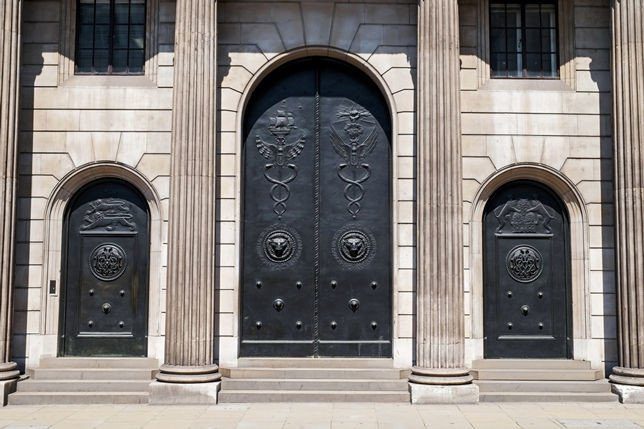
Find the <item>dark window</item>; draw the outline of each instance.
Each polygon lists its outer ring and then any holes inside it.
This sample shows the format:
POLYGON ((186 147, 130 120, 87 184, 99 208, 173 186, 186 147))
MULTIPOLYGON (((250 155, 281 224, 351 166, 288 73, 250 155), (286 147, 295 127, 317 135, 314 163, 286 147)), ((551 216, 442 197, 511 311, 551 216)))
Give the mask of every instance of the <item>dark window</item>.
POLYGON ((490 56, 491 76, 497 78, 555 78, 559 76, 557 29, 557 7, 556 0, 547 0, 538 2, 514 0, 513 1, 491 0, 490 5, 490 56))
POLYGON ((78 0, 76 54, 75 62, 77 74, 142 74, 144 69, 146 5, 144 0, 78 0))

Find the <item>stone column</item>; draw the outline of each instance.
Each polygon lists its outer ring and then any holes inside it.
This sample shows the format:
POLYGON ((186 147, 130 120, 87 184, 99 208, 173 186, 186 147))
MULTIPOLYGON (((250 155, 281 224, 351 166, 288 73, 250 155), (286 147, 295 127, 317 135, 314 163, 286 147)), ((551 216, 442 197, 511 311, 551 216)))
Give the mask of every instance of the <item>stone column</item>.
POLYGON ((215 234, 216 202, 216 98, 217 0, 178 0, 176 14, 171 179, 169 226, 165 361, 151 390, 151 403, 216 403, 221 377, 214 359, 215 313, 215 278, 216 248, 215 234))
POLYGON ((644 403, 644 0, 612 0, 613 130, 614 138, 617 280, 618 314, 618 345, 620 367, 614 368, 610 378, 614 392, 619 394, 621 401, 644 403))
POLYGON ((464 364, 463 252, 461 140, 459 90, 459 25, 457 0, 418 0, 417 132, 417 249, 416 364, 409 379, 412 403, 478 402, 478 390, 464 364))
POLYGON ((18 139, 18 121, 20 49, 20 33, 22 0, 3 0, 0 6, 0 95, 0 199, 1 203, 0 208, 0 393, 4 405, 6 405, 7 395, 15 390, 16 381, 19 376, 19 371, 15 362, 11 362, 10 340, 11 335, 13 273, 14 260, 13 255, 14 244, 16 181, 16 163, 18 139))

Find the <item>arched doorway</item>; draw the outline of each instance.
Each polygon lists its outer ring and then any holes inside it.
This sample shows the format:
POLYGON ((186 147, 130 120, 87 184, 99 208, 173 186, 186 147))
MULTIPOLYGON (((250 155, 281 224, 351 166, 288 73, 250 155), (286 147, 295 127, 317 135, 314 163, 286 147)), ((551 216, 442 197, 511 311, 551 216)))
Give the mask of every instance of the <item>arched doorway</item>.
POLYGON ((484 219, 484 300, 485 358, 572 358, 571 325, 570 259, 569 244, 569 220, 563 203, 550 189, 536 182, 518 181, 506 185, 495 192, 486 205, 484 219))
POLYGON ((356 68, 336 60, 314 57, 292 62, 277 69, 260 83, 248 104, 244 119, 243 178, 242 324, 241 356, 364 356, 391 357, 391 296, 392 292, 391 229, 391 123, 386 101, 375 84, 356 68))
POLYGON ((63 356, 147 356, 148 288, 150 234, 149 229, 149 210, 144 198, 131 184, 118 180, 102 180, 91 183, 79 191, 71 201, 65 215, 61 298, 59 354, 63 356))

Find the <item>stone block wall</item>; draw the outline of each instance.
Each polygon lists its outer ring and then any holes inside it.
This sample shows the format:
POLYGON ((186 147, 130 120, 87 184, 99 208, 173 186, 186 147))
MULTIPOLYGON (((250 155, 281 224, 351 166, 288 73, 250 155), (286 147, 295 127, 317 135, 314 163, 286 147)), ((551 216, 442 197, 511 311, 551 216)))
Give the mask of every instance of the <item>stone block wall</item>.
MULTIPOLYGON (((482 356, 481 273, 475 269, 481 255, 472 250, 481 219, 475 216, 482 192, 495 176, 511 177, 514 166, 542 166, 541 175, 553 175, 570 185, 580 201, 580 242, 575 245, 578 270, 573 273, 584 292, 572 304, 579 307, 575 357, 593 360, 596 366, 615 362, 615 320, 611 118, 609 0, 566 0, 564 37, 571 53, 563 56, 562 80, 543 81, 490 80, 485 58, 485 5, 482 0, 461 0, 461 99, 463 136, 466 330, 468 361, 482 356)), ((50 279, 60 281, 60 267, 50 264, 52 253, 60 252, 60 243, 52 248, 51 214, 52 196, 74 173, 95 164, 97 179, 105 165, 121 165, 144 178, 160 203, 159 269, 152 275, 150 289, 159 291, 151 301, 150 347, 150 356, 163 357, 169 159, 173 70, 174 0, 150 0, 154 32, 145 76, 129 77, 74 76, 69 70, 69 0, 27 0, 24 11, 20 143, 13 358, 24 365, 35 366, 39 355, 57 353, 57 297, 46 293, 50 279)), ((305 55, 327 55, 347 60, 373 76, 389 100, 394 122, 393 148, 394 268, 394 356, 397 366, 410 366, 413 355, 415 284, 415 143, 416 1, 407 0, 320 1, 219 1, 219 47, 218 236, 217 353, 222 366, 236 363, 239 335, 239 281, 241 194, 241 134, 243 105, 259 80, 283 61, 305 55)))
POLYGON ((414 327, 414 187, 414 93, 416 41, 416 3, 412 1, 367 1, 346 2, 276 1, 222 1, 219 11, 219 55, 221 152, 220 227, 220 277, 219 356, 221 366, 235 362, 237 356, 239 328, 239 264, 240 200, 241 136, 239 132, 243 113, 242 108, 254 84, 269 70, 285 60, 304 55, 328 55, 349 61, 371 74, 379 83, 390 102, 394 126, 393 144, 394 234, 394 357, 397 365, 409 366, 412 359, 412 338, 414 327))
POLYGON ((172 60, 175 2, 165 0, 150 0, 151 11, 148 27, 155 29, 155 50, 146 63, 146 76, 73 76, 73 60, 63 45, 70 31, 69 22, 73 22, 73 0, 32 0, 24 2, 24 10, 18 179, 16 264, 12 348, 13 360, 32 368, 38 364, 37 358, 43 354, 56 354, 58 323, 58 298, 60 290, 60 266, 49 266, 53 260, 60 261, 60 231, 50 230, 49 225, 62 226, 61 213, 53 213, 56 197, 66 199, 67 195, 58 190, 81 169, 97 180, 106 171, 105 166, 120 165, 142 177, 154 194, 160 205, 160 213, 151 213, 161 225, 162 236, 152 237, 158 244, 152 254, 158 266, 151 274, 150 356, 161 356, 163 352, 166 224, 169 187, 170 135, 172 99, 172 60), (57 281, 56 294, 47 293, 50 280, 57 281), (71 60, 72 72, 64 71, 71 60))
POLYGON ((581 233, 571 235, 573 260, 573 282, 585 289, 585 294, 575 294, 573 285, 573 313, 580 311, 573 319, 575 335, 575 357, 589 359, 597 367, 613 365, 616 361, 616 309, 614 271, 613 171, 611 127, 610 22, 610 5, 608 0, 564 0, 559 7, 561 80, 490 79, 485 50, 488 34, 485 19, 487 3, 482 0, 460 0, 459 5, 461 28, 461 94, 463 146, 466 291, 466 334, 468 338, 468 360, 482 357, 482 320, 477 308, 482 306, 481 285, 480 254, 475 233, 481 222, 476 208, 483 188, 493 177, 506 174, 508 180, 513 176, 512 167, 537 165, 545 167, 545 172, 535 172, 535 177, 558 177, 569 184, 583 214, 576 217, 571 213, 571 222, 581 222, 581 233))

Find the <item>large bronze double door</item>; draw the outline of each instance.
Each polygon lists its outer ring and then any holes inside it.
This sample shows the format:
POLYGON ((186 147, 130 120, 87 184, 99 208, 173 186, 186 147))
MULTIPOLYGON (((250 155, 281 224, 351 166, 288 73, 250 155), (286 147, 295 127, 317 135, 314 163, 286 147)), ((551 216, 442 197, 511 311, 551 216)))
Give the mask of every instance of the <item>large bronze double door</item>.
POLYGON ((241 355, 246 356, 391 356, 391 170, 390 123, 388 110, 380 91, 366 76, 348 65, 327 59, 312 58, 291 63, 273 72, 256 90, 248 106, 245 119, 243 237, 242 312, 241 355))

